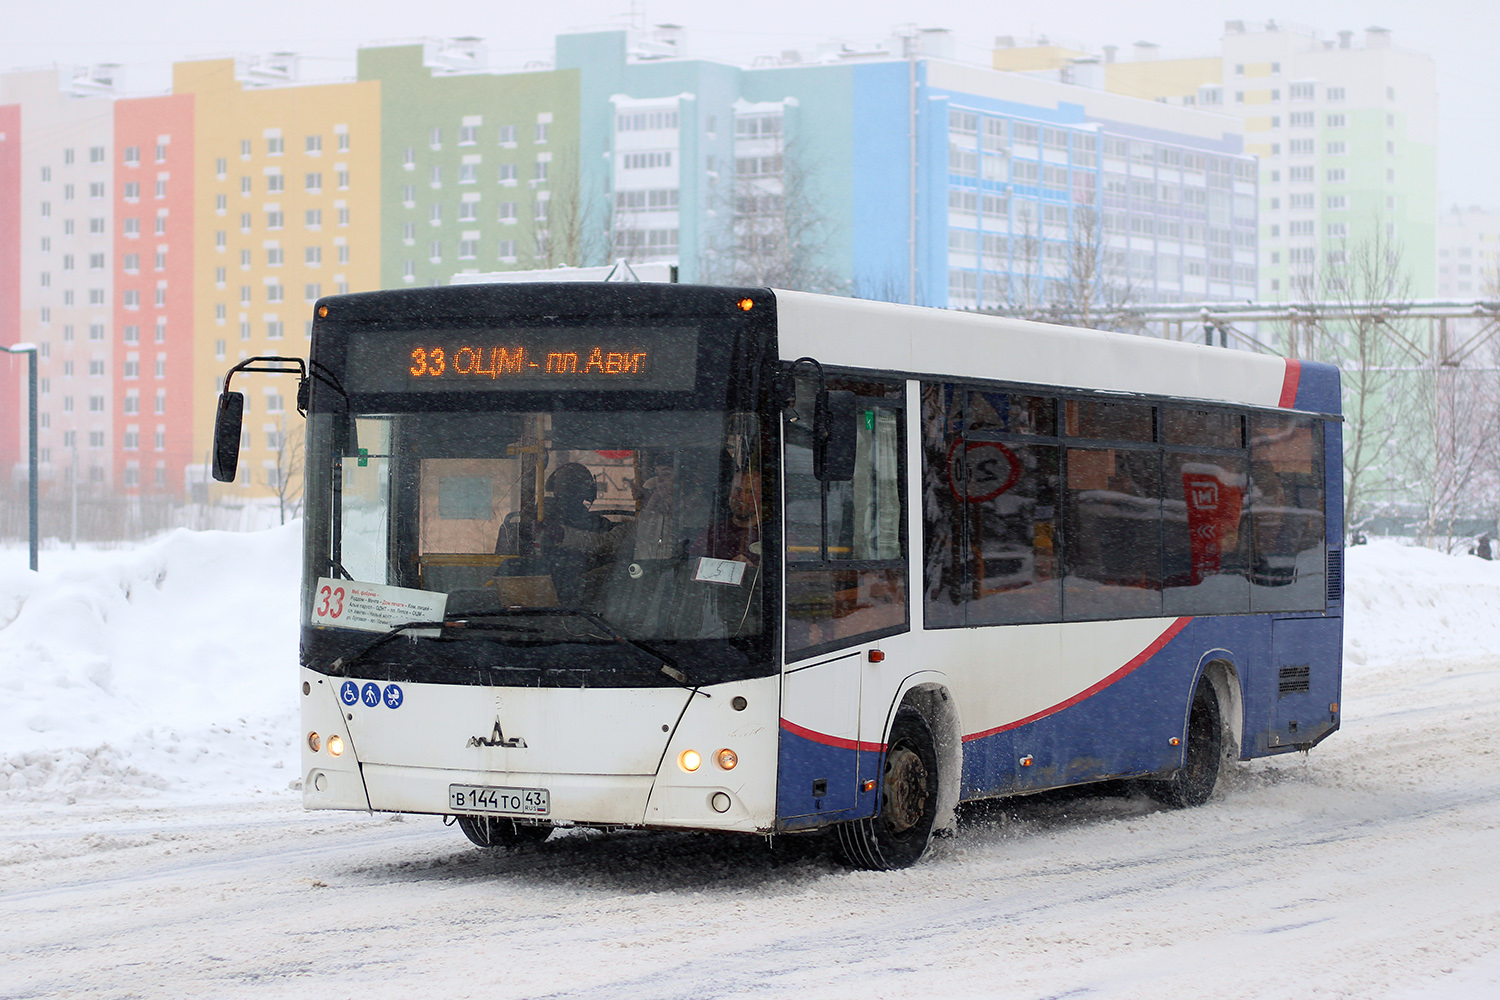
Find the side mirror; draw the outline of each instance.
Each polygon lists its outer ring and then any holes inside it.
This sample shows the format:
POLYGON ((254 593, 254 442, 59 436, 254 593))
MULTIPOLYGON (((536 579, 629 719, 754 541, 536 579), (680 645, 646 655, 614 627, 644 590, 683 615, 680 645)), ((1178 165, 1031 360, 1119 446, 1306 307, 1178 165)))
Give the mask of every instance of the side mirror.
POLYGON ((858 436, 857 417, 857 397, 853 391, 832 390, 820 393, 815 410, 814 439, 814 474, 818 480, 827 482, 850 481, 854 478, 858 436))
POLYGON ((234 481, 237 472, 244 403, 243 393, 226 390, 220 394, 215 421, 212 475, 215 480, 228 483, 234 481))

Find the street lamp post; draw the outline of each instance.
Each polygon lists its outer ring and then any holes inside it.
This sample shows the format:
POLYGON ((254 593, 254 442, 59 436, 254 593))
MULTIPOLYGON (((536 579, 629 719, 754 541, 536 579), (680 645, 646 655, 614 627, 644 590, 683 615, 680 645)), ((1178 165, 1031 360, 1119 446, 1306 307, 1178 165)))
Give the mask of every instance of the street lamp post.
POLYGON ((29 490, 30 568, 33 572, 38 570, 39 540, 38 495, 38 383, 38 346, 31 343, 22 343, 0 348, 11 354, 29 353, 29 467, 28 486, 29 490))

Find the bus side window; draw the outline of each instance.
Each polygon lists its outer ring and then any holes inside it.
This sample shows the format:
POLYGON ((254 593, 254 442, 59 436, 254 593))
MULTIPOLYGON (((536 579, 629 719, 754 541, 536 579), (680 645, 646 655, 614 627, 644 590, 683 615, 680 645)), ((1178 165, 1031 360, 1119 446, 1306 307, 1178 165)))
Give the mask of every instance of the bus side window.
POLYGON ((788 561, 786 642, 789 657, 840 647, 906 628, 906 573, 902 539, 904 521, 901 386, 830 381, 830 388, 851 389, 859 394, 856 464, 852 481, 821 483, 812 476, 811 439, 805 429, 787 423, 784 468, 786 502, 784 519, 788 561))
POLYGON ((1058 530, 1059 448, 1053 442, 1028 440, 1021 435, 1056 435, 1056 398, 928 383, 923 389, 925 623, 930 627, 1057 621, 1062 613, 1058 551, 1062 533, 1058 530))
POLYGON ((1256 612, 1324 610, 1325 526, 1322 424, 1313 418, 1275 414, 1255 414, 1250 421, 1250 516, 1253 532, 1251 610, 1256 612))

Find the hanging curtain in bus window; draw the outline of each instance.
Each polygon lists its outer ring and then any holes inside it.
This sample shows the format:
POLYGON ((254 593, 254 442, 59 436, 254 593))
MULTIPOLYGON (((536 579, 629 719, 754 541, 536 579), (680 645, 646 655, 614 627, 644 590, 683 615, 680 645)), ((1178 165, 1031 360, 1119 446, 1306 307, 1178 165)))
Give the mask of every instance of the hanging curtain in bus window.
POLYGON ((1163 614, 1161 587, 1161 481, 1159 452, 1118 447, 1070 447, 1067 451, 1067 485, 1064 502, 1065 565, 1064 612, 1067 620, 1079 620, 1155 616, 1163 614))
POLYGON ((361 452, 358 457, 339 458, 341 482, 339 523, 341 527, 341 567, 351 580, 382 584, 390 582, 388 538, 391 460, 391 421, 388 417, 356 420, 356 436, 361 452))
POLYGON ((1251 417, 1249 492, 1253 536, 1251 609, 1256 612, 1322 610, 1324 606, 1325 549, 1323 447, 1322 423, 1313 418, 1275 414, 1259 414, 1251 417))
POLYGON ((852 481, 820 483, 812 476, 810 435, 793 421, 786 424, 785 474, 787 503, 785 520, 788 550, 786 643, 788 652, 829 649, 903 629, 907 622, 904 555, 902 545, 901 409, 874 402, 882 397, 900 401, 902 387, 830 380, 830 388, 854 390, 862 399, 857 412, 855 472, 852 481))

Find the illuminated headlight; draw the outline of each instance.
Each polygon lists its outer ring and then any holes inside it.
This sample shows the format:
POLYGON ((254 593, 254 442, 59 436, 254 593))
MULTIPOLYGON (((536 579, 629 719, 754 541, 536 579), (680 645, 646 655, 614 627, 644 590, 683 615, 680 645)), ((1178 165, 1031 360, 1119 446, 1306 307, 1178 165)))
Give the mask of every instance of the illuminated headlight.
POLYGON ((715 755, 715 761, 720 768, 724 770, 732 770, 737 766, 738 760, 736 752, 731 749, 724 748, 717 751, 715 755))
POLYGON ((328 738, 327 744, 328 752, 333 756, 340 756, 344 750, 344 746, 342 738, 337 735, 333 735, 328 738))
POLYGON ((307 737, 307 744, 311 751, 315 753, 321 749, 322 741, 318 733, 314 732, 310 732, 307 737))
POLYGON ((683 751, 679 756, 679 765, 685 772, 695 772, 701 767, 701 755, 695 750, 689 749, 683 751))

